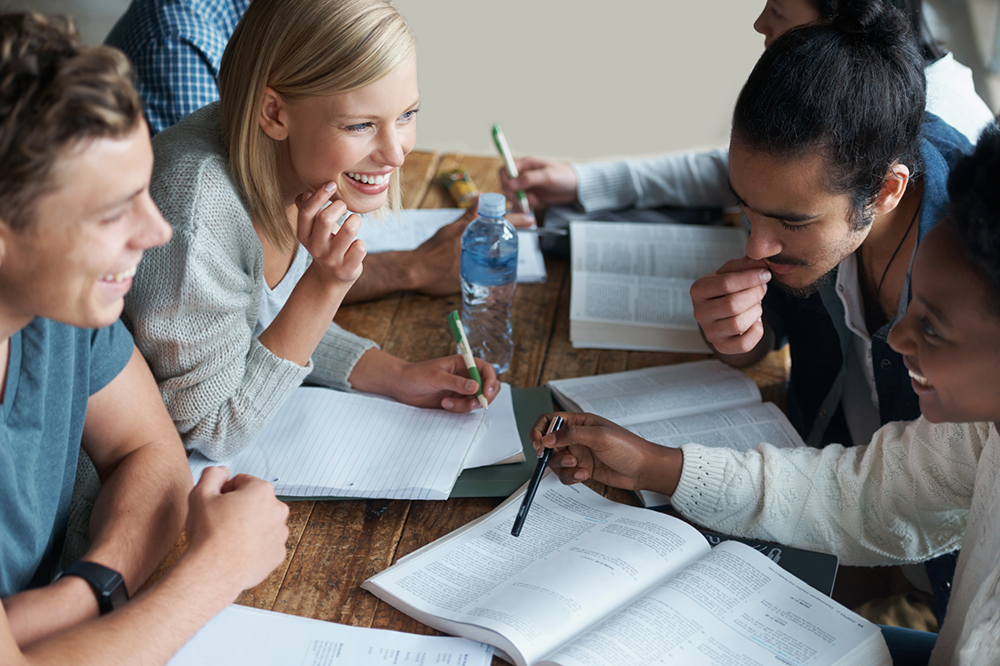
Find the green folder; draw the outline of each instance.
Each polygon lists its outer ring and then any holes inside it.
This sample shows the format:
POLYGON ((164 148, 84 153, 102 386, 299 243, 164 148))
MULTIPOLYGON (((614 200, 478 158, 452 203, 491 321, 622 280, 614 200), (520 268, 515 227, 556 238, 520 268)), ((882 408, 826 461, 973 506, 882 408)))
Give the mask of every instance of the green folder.
POLYGON ((449 498, 496 497, 507 497, 523 485, 530 477, 536 464, 537 455, 530 442, 529 434, 532 426, 539 416, 554 411, 551 396, 547 387, 512 388, 512 399, 516 422, 525 458, 524 462, 501 465, 494 465, 464 470, 459 476, 449 498))

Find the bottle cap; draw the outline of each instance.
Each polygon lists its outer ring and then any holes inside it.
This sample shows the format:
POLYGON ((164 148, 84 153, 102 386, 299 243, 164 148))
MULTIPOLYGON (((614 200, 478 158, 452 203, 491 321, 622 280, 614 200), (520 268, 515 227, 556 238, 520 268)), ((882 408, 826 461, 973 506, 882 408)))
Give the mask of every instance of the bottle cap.
POLYGON ((499 218, 504 216, 507 212, 505 196, 499 193, 485 193, 480 196, 478 206, 478 214, 484 217, 499 218))

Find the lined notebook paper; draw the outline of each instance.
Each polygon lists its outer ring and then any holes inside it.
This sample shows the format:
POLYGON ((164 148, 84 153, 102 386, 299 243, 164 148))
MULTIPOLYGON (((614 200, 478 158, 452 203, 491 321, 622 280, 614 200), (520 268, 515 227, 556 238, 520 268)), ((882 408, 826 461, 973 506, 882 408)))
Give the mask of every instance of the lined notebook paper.
MULTIPOLYGON (((233 474, 245 473, 270 481, 280 497, 353 497, 397 499, 447 499, 483 420, 484 410, 476 410, 468 414, 454 414, 441 410, 421 409, 389 401, 317 387, 299 387, 255 441, 232 460, 224 462, 233 474)), ((216 464, 195 451, 188 460, 196 481, 206 467, 216 464)))

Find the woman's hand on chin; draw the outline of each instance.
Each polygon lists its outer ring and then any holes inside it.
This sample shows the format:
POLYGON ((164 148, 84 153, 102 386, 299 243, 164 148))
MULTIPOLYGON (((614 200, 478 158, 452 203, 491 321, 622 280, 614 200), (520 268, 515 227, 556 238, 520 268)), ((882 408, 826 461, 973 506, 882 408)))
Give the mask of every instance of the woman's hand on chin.
POLYGON ((363 241, 356 239, 361 223, 360 216, 350 215, 339 228, 337 222, 348 212, 343 201, 335 200, 324 208, 336 191, 336 184, 331 182, 315 192, 305 192, 295 200, 298 208, 297 225, 297 237, 312 257, 313 261, 311 268, 332 284, 352 285, 362 274, 362 262, 366 255, 366 248, 363 241))

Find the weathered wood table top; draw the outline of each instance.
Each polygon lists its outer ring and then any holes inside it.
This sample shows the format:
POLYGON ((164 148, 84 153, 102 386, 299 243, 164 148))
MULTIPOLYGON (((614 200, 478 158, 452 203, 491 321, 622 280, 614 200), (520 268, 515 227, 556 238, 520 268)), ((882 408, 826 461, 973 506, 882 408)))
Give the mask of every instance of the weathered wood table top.
MULTIPOLYGON (((286 560, 260 585, 243 593, 236 602, 249 606, 340 623, 428 634, 438 633, 359 589, 362 582, 402 557, 495 508, 501 498, 436 501, 370 500, 290 502, 289 535, 286 560)), ((569 342, 570 274, 567 260, 546 258, 547 282, 517 285, 513 310, 515 352, 509 371, 500 378, 516 387, 539 387, 549 380, 598 374, 703 359, 705 355, 574 349, 569 342)), ((343 307, 334 320, 346 329, 375 341, 386 351, 407 361, 419 361, 454 353, 454 344, 445 323, 447 314, 460 306, 460 295, 430 297, 412 293, 402 293, 377 301, 343 307)), ((434 177, 441 169, 463 166, 482 191, 499 191, 500 158, 413 151, 403 167, 404 208, 442 208, 456 205, 434 177)), ((765 399, 782 402, 788 357, 778 351, 745 371, 759 384, 765 399)), ((628 493, 589 483, 595 489, 618 501, 634 503, 628 493)), ((154 578, 163 573, 182 553, 187 544, 182 537, 154 578)), ((494 664, 506 663, 494 657, 494 664)))

